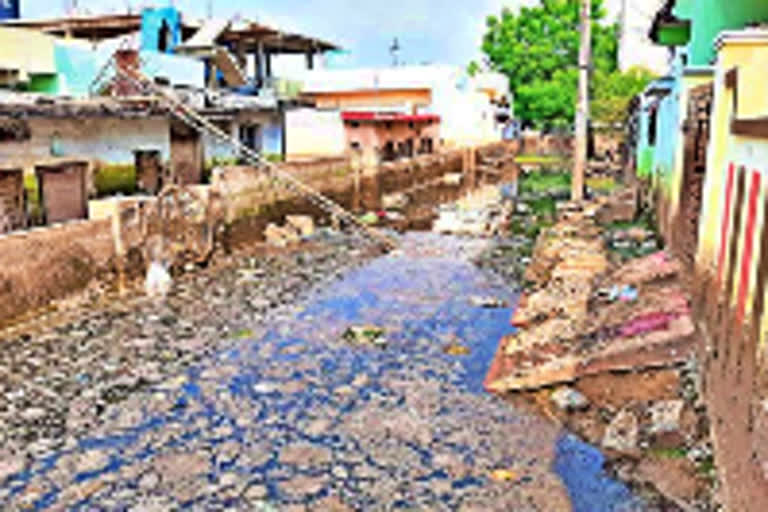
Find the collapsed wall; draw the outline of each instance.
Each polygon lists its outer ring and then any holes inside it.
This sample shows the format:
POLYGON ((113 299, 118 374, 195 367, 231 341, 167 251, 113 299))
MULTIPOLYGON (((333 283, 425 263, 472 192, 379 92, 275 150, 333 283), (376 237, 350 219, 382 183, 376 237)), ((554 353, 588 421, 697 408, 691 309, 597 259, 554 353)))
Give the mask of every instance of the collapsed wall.
MULTIPOLYGON (((129 279, 142 276, 151 253, 159 251, 168 260, 183 256, 199 262, 209 258, 216 245, 228 250, 264 240, 264 229, 271 222, 282 222, 287 214, 307 214, 315 217, 324 216, 324 212, 258 168, 233 166, 220 168, 209 186, 170 187, 158 197, 148 196, 117 198, 91 202, 88 220, 63 223, 45 228, 16 232, 0 237, 0 325, 82 290, 95 280, 115 281, 120 276, 129 279)), ((427 183, 445 174, 464 172, 463 151, 457 150, 439 154, 421 156, 384 165, 371 172, 355 173, 347 159, 333 158, 280 164, 281 168, 346 208, 354 210, 369 210, 380 208, 382 195, 403 190, 427 183)), ((485 154, 506 150, 504 145, 495 145, 478 152, 485 154)))

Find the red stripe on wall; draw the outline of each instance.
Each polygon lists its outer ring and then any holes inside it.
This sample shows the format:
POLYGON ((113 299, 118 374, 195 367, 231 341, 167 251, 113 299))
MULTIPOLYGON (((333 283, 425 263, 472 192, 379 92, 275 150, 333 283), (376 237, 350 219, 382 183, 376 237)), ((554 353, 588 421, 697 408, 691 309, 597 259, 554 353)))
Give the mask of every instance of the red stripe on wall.
POLYGON ((730 162, 727 177, 725 196, 725 205, 721 227, 720 244, 718 267, 718 284, 722 283, 725 266, 726 251, 731 217, 731 208, 733 187, 735 179, 735 165, 730 162))
POLYGON ((741 264, 740 283, 738 297, 737 319, 738 323, 742 322, 744 316, 746 301, 750 280, 750 272, 752 265, 752 260, 754 244, 754 233, 757 221, 758 201, 760 195, 761 175, 759 171, 753 171, 749 195, 749 199, 745 234, 744 247, 741 264))

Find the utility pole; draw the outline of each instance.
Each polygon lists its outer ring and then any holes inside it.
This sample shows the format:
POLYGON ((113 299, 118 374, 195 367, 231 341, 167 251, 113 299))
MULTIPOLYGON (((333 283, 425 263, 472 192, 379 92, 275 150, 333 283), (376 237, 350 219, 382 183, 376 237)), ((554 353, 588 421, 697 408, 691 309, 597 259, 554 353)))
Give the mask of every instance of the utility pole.
POLYGON ((394 38, 394 40, 390 48, 390 53, 392 54, 393 60, 393 67, 397 67, 399 64, 399 60, 398 55, 401 48, 400 47, 399 43, 398 38, 394 38))
POLYGON ((591 0, 581 0, 581 36, 579 56, 579 77, 578 100, 575 123, 575 152, 572 179, 572 200, 577 201, 583 200, 584 180, 587 164, 587 125, 589 114, 589 77, 591 58, 591 0))

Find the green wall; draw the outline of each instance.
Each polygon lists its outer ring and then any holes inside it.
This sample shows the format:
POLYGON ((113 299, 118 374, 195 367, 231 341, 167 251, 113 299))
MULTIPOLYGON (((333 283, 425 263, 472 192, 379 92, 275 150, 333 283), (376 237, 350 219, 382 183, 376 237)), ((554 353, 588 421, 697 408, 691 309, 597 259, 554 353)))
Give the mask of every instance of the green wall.
POLYGON ((59 91, 59 83, 57 75, 31 75, 28 86, 27 87, 28 91, 33 92, 51 94, 57 94, 59 91))
POLYGON ((683 19, 691 19, 692 23, 691 34, 691 39, 688 45, 688 66, 705 66, 711 64, 715 57, 714 42, 720 32, 724 30, 743 28, 747 23, 768 21, 768 0, 677 0, 674 14, 683 19))

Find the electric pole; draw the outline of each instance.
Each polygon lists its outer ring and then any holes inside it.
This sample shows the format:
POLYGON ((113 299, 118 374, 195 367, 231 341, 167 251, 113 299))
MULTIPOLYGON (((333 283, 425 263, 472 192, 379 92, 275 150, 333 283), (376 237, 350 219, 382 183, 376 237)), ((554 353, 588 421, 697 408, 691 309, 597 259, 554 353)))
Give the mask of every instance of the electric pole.
POLYGON ((591 0, 581 0, 581 13, 580 17, 581 23, 581 36, 579 56, 579 77, 578 100, 575 123, 575 150, 572 180, 572 200, 579 201, 583 199, 584 185, 584 180, 587 164, 587 144, 588 130, 587 126, 589 114, 589 77, 591 58, 591 0))

